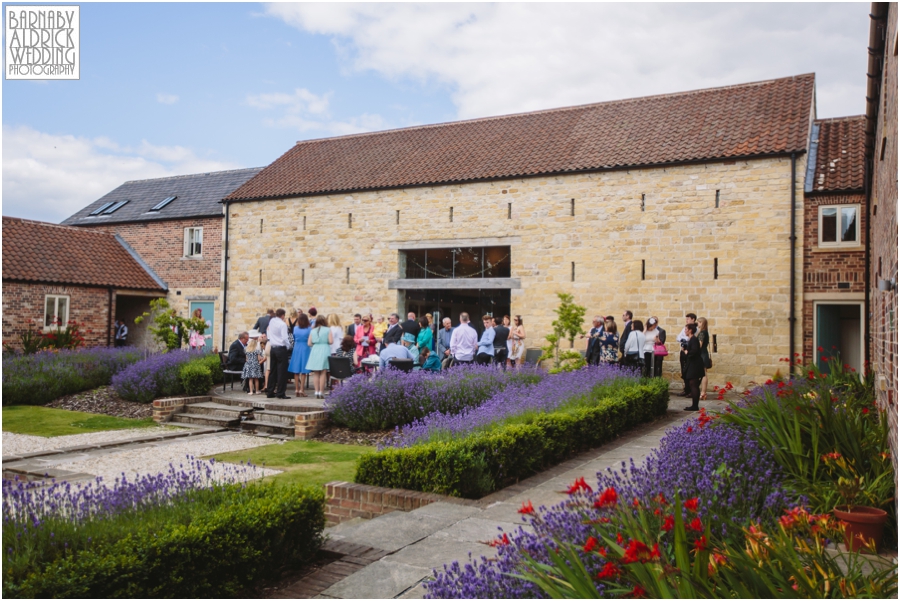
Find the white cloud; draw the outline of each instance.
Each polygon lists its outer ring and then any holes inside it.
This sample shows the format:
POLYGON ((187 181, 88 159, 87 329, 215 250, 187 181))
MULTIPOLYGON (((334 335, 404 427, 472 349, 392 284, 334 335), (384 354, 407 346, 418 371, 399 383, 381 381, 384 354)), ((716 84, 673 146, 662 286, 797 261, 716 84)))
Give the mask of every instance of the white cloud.
POLYGON ((157 93, 157 101, 163 104, 172 105, 178 102, 180 96, 169 94, 157 93))
POLYGON ((152 178, 236 168, 235 164, 198 157, 192 150, 182 147, 155 146, 145 140, 135 148, 123 146, 106 137, 90 138, 44 133, 26 126, 14 127, 3 126, 3 214, 53 222, 59 222, 128 180, 152 178))
POLYGON ((383 129, 388 126, 380 115, 365 114, 340 121, 332 119, 329 109, 332 92, 317 95, 304 88, 297 88, 292 94, 282 93, 266 93, 246 96, 246 104, 260 110, 277 112, 278 116, 269 116, 263 119, 263 124, 269 127, 294 129, 301 133, 321 132, 327 135, 343 135, 383 129))
POLYGON ((520 3, 480 4, 274 4, 266 6, 267 12, 304 31, 331 36, 338 52, 353 70, 372 70, 392 79, 407 78, 450 87, 460 117, 466 118, 717 86, 816 72, 819 114, 824 117, 863 113, 868 24, 867 4, 542 4, 520 3))

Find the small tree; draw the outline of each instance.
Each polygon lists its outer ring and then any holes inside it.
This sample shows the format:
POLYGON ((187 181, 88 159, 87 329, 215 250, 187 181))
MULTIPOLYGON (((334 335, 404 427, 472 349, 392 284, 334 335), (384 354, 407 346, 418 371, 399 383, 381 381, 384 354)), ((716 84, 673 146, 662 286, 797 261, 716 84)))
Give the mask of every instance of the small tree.
POLYGON ((542 350, 541 360, 553 360, 554 366, 549 371, 553 373, 578 369, 586 365, 585 359, 579 352, 572 349, 560 350, 561 340, 568 339, 572 346, 576 336, 585 332, 582 326, 587 308, 573 303, 574 297, 570 294, 558 292, 560 304, 555 311, 558 317, 552 323, 553 333, 545 337, 548 343, 542 350))
POLYGON ((202 318, 184 318, 178 315, 165 298, 158 298, 150 301, 150 311, 134 319, 134 324, 141 324, 145 318, 152 318, 152 323, 147 327, 151 333, 167 351, 177 349, 188 342, 191 329, 201 333, 205 333, 206 323, 202 318))

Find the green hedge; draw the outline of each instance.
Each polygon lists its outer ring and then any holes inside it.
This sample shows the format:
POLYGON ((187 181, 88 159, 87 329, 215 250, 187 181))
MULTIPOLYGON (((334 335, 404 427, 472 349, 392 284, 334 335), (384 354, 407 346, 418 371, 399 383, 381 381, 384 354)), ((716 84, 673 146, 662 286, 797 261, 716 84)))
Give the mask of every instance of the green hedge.
POLYGON ((279 578, 285 567, 295 567, 312 558, 321 545, 324 525, 324 494, 323 490, 296 486, 250 485, 240 503, 228 503, 208 514, 199 516, 188 524, 176 524, 154 530, 146 528, 124 533, 118 541, 66 556, 31 574, 20 582, 12 583, 4 579, 2 596, 23 598, 213 598, 237 596, 254 584, 279 578))
POLYGON ((387 449, 359 457, 356 483, 473 498, 478 498, 563 461, 576 453, 604 444, 630 428, 664 414, 667 410, 669 397, 667 381, 655 379, 620 391, 615 398, 598 399, 595 404, 570 410, 536 415, 530 423, 506 425, 458 440, 427 443, 399 449, 387 449))

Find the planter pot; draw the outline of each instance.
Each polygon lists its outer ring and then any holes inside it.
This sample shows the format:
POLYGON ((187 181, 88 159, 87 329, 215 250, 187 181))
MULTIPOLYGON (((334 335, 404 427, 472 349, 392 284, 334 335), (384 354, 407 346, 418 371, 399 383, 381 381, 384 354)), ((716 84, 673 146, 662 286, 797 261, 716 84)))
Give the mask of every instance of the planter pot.
POLYGON ((845 534, 845 543, 849 551, 864 549, 867 541, 873 540, 877 550, 881 543, 883 529, 888 517, 887 513, 881 509, 864 506, 844 506, 835 508, 833 512, 835 518, 847 523, 845 534))

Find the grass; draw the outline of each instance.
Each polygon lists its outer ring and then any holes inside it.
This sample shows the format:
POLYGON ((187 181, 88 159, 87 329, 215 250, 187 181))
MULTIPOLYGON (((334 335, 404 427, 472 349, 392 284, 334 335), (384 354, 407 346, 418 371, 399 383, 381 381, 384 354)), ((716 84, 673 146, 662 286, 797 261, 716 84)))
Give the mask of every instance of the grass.
POLYGON ((2 430, 13 433, 49 437, 133 428, 144 428, 156 425, 152 418, 138 419, 131 419, 37 406, 14 405, 2 407, 2 430))
POLYGON ((215 460, 236 463, 249 461, 256 465, 281 470, 281 474, 270 476, 265 479, 291 484, 296 483, 314 486, 321 486, 328 482, 339 480, 353 482, 356 471, 356 461, 359 456, 374 451, 374 447, 303 441, 290 441, 283 444, 276 444, 216 455, 215 460))

